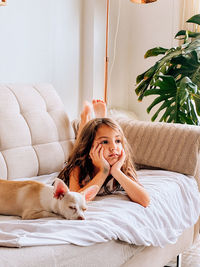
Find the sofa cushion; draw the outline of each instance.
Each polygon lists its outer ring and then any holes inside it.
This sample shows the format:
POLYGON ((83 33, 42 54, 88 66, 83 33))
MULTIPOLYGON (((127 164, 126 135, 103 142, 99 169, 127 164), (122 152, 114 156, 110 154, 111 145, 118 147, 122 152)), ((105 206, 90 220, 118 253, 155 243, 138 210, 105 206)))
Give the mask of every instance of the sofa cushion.
POLYGON ((53 87, 48 84, 37 84, 33 85, 27 84, 7 84, 5 85, 0 85, 0 172, 0 177, 4 179, 8 179, 24 177, 30 177, 60 171, 72 148, 74 139, 74 134, 70 123, 61 101, 53 87))
POLYGON ((164 169, 181 173, 194 176, 197 172, 198 162, 199 162, 200 140, 200 126, 178 124, 155 122, 151 122, 139 121, 127 119, 118 119, 118 123, 121 125, 134 154, 134 159, 135 163, 142 167, 152 167, 164 169))

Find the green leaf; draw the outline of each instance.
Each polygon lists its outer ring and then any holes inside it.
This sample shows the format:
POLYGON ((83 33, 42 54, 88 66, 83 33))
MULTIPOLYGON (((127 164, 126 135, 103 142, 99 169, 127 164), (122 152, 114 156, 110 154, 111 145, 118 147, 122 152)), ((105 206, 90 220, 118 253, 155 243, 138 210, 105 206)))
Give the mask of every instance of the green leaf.
POLYGON ((166 121, 164 122, 169 122, 169 123, 176 120, 175 106, 172 106, 167 108, 170 109, 170 112, 168 112, 168 116, 166 117, 166 121))
POLYGON ((146 72, 144 76, 144 79, 147 80, 148 78, 152 78, 152 77, 155 73, 155 72, 157 69, 159 64, 157 63, 155 63, 153 67, 152 67, 148 70, 146 72))
POLYGON ((155 120, 158 116, 161 111, 166 108, 169 108, 171 104, 171 102, 166 100, 160 107, 157 111, 152 117, 151 120, 154 121, 155 121, 155 120))
MULTIPOLYGON (((155 95, 155 98, 147 109, 148 114, 153 108, 157 109, 152 117, 152 122, 159 117, 157 116, 161 114, 160 121, 180 123, 185 123, 199 125, 200 123, 200 33, 196 33, 188 31, 180 31, 176 36, 184 36, 186 43, 177 47, 173 47, 167 50, 163 50, 164 56, 159 59, 154 65, 145 72, 137 77, 137 83, 139 80, 139 84, 135 91, 138 95, 138 100, 143 100, 143 98, 151 95, 155 95), (195 37, 195 39, 191 39, 190 37, 195 37)), ((154 56, 162 53, 159 47, 148 51, 147 56, 154 56)), ((192 18, 197 22, 198 17, 192 18)))
POLYGON ((146 90, 143 96, 154 95, 161 95, 169 93, 170 95, 171 91, 170 87, 169 87, 165 89, 156 89, 146 90))
POLYGON ((140 75, 138 75, 136 79, 136 83, 138 84, 143 80, 147 80, 148 78, 152 78, 152 77, 156 70, 158 66, 158 63, 155 63, 154 66, 153 66, 146 71, 140 75))
POLYGON ((139 84, 144 78, 144 76, 147 71, 145 71, 145 72, 137 76, 136 80, 136 84, 139 84))
POLYGON ((177 121, 175 113, 171 113, 169 116, 169 117, 166 122, 170 123, 174 122, 175 123, 179 123, 179 121, 177 121))
POLYGON ((200 115, 200 95, 194 94, 192 96, 196 106, 196 110, 199 117, 200 115))
POLYGON ((161 47, 156 47, 152 49, 150 49, 145 53, 144 58, 146 58, 156 56, 163 54, 165 54, 168 49, 161 47))
POLYGON ((193 122, 193 124, 199 125, 199 119, 200 119, 197 112, 195 103, 191 101, 191 116, 190 117, 193 122))
MULTIPOLYGON (((199 36, 200 36, 200 33, 198 32, 194 32, 188 31, 188 34, 189 38, 195 38, 199 36)), ((175 38, 180 37, 178 36, 182 36, 184 37, 179 39, 184 39, 186 34, 186 30, 182 30, 178 32, 175 36, 175 38)))
POLYGON ((159 121, 162 122, 162 121, 166 122, 168 117, 172 112, 174 110, 174 106, 168 106, 165 111, 163 115, 160 119, 159 121))
POLYGON ((164 95, 165 96, 160 96, 155 99, 154 100, 150 106, 149 104, 149 107, 147 109, 148 114, 154 106, 165 100, 167 100, 168 97, 164 95))
POLYGON ((166 75, 159 75, 158 78, 154 84, 154 86, 158 87, 162 89, 167 90, 168 90, 170 87, 171 91, 175 91, 177 90, 177 86, 175 80, 172 76, 166 75))
POLYGON ((186 34, 186 31, 184 30, 180 30, 175 36, 175 38, 179 36, 182 36, 186 34))
POLYGON ((188 43, 189 38, 189 34, 187 30, 184 38, 184 43, 188 43))
POLYGON ((193 125, 194 123, 187 115, 181 112, 180 111, 179 117, 180 115, 181 123, 185 124, 184 123, 188 124, 193 125))
POLYGON ((200 25, 200 14, 196 14, 198 15, 195 15, 185 22, 190 23, 194 23, 200 25))
MULTIPOLYGON (((196 94, 197 92, 197 85, 193 83, 192 82, 188 77, 185 77, 181 80, 180 85, 179 95, 180 101, 180 106, 184 106, 182 105, 187 101, 189 101, 189 95, 191 95, 191 93, 196 94)), ((189 102, 188 103, 189 105, 189 102)))
POLYGON ((148 81, 144 80, 136 87, 135 91, 138 96, 141 96, 144 92, 145 90, 148 86, 148 81))

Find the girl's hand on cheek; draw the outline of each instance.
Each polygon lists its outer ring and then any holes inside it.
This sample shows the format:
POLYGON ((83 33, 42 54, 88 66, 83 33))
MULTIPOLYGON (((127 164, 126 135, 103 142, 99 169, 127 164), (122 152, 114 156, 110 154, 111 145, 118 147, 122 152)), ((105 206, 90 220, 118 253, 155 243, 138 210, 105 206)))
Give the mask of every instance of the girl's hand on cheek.
POLYGON ((108 175, 110 171, 110 166, 108 162, 105 159, 103 155, 103 150, 104 150, 102 145, 98 143, 96 143, 91 149, 90 154, 89 154, 92 160, 93 165, 98 169, 103 172, 103 173, 108 175))
POLYGON ((115 172, 117 171, 121 171, 121 168, 123 165, 126 157, 124 149, 122 149, 121 154, 117 162, 112 165, 110 172, 113 177, 115 176, 115 172))

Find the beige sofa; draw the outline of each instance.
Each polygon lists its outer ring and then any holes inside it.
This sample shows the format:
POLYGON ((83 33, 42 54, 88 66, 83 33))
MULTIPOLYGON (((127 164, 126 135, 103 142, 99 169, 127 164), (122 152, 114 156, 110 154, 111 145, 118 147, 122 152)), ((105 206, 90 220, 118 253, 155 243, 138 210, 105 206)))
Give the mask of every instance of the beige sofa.
MULTIPOLYGON (((72 148, 74 140, 74 133, 62 103, 53 87, 48 84, 1 84, 0 89, 0 178, 9 180, 34 177, 60 171, 72 148)), ((62 245, 15 248, 0 247, 0 266, 35 266, 39 267, 46 266, 77 266, 119 266, 162 267, 179 254, 191 246, 199 232, 199 222, 195 225, 185 230, 176 243, 167 245, 163 248, 157 247, 139 247, 122 242, 113 240, 105 243, 101 243, 86 247, 81 247, 70 244, 62 245)), ((120 119, 119 121, 132 148, 135 161, 139 167, 164 169, 195 176, 200 188, 200 159, 199 155, 200 145, 200 128, 195 126, 159 123, 154 123, 120 119)))

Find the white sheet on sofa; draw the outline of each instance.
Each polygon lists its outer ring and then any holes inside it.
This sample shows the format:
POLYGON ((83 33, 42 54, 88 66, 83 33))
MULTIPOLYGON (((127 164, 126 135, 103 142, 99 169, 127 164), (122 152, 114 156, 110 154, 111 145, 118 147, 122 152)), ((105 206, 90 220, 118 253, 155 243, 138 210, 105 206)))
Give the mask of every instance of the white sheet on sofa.
MULTIPOLYGON (((175 243, 177 239, 185 229, 193 225, 197 221, 200 214, 200 197, 195 179, 178 173, 159 170, 140 170, 138 173, 140 181, 150 194, 151 198, 151 203, 149 207, 145 208, 136 203, 131 202, 124 193, 120 193, 102 197, 97 197, 94 201, 89 203, 85 221, 69 221, 59 218, 49 218, 34 220, 22 220, 12 216, 0 216, 0 246, 15 247, 45 245, 67 244, 70 243, 82 246, 88 246, 96 243, 109 241, 118 239, 132 244, 150 246, 150 245, 163 247, 168 243, 175 243)), ((56 174, 48 176, 34 177, 34 179, 49 183, 51 183, 56 174)))

